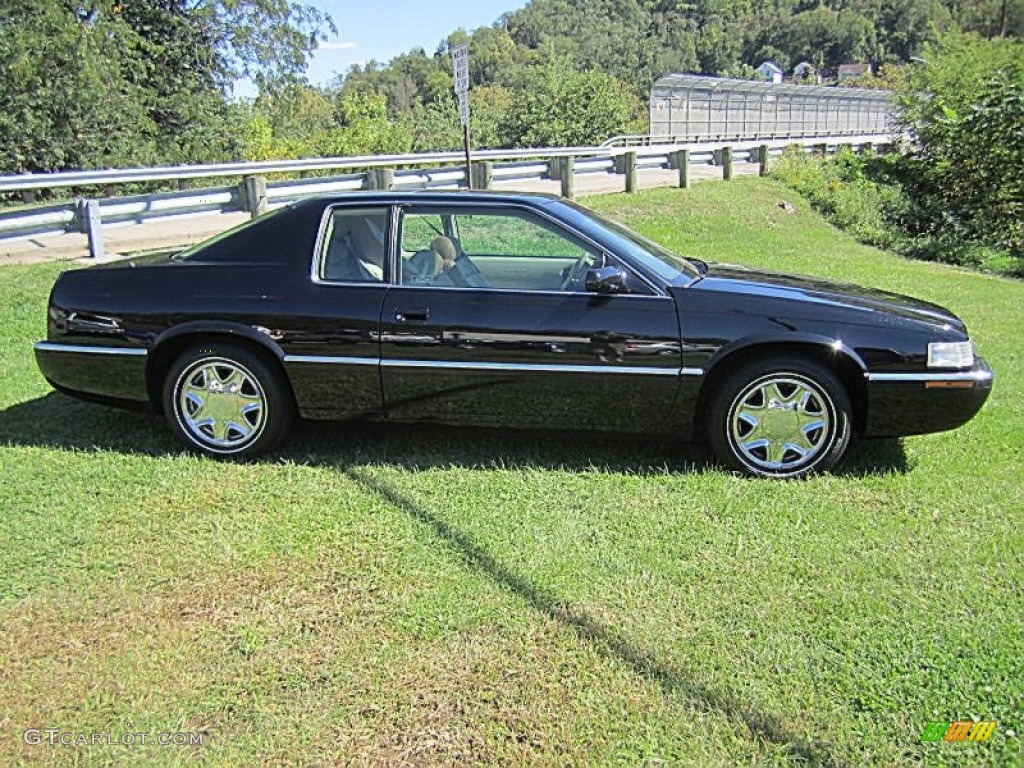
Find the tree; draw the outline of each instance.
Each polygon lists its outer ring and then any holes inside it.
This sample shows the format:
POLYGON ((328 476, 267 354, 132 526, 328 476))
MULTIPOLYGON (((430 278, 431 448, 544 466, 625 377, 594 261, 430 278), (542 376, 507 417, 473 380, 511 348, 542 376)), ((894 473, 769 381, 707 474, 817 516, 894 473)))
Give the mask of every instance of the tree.
POLYGON ((926 49, 922 65, 915 67, 899 97, 904 125, 916 138, 902 167, 903 181, 914 204, 914 225, 922 234, 951 235, 1004 248, 1024 260, 1024 178, 1019 171, 1024 165, 1024 143, 1021 139, 1024 122, 1024 43, 1013 39, 982 40, 972 36, 957 36, 946 37, 940 45, 926 49))
POLYGON ((320 31, 334 26, 320 11, 286 0, 53 0, 41 3, 30 0, 6 0, 0 12, 0 137, 0 165, 5 171, 50 170, 130 164, 209 161, 232 158, 239 152, 233 112, 225 96, 237 75, 249 74, 262 79, 300 73, 320 31))
POLYGON ((145 87, 136 81, 148 66, 136 34, 121 18, 79 15, 66 5, 15 0, 0 12, 0 101, 0 166, 6 173, 94 166, 98 161, 110 163, 155 159, 157 126, 148 109, 145 87))
POLYGON ((642 117, 640 103, 629 87, 614 77, 603 72, 574 70, 565 59, 527 69, 517 87, 519 94, 512 105, 507 124, 507 134, 516 146, 575 146, 599 143, 614 135, 635 132, 642 117))

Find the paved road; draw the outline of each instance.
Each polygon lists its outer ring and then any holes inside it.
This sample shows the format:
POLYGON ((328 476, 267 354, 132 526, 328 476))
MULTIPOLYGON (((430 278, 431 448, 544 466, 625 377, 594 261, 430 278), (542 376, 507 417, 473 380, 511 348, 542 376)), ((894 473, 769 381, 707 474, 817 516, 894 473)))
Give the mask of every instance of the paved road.
MULTIPOLYGON (((193 215, 172 219, 163 219, 146 223, 104 227, 104 243, 110 259, 120 258, 129 253, 154 249, 184 247, 201 241, 247 220, 250 215, 243 213, 193 215)), ((52 236, 0 242, 0 264, 22 264, 53 260, 85 260, 89 258, 85 234, 62 234, 52 236)), ((580 196, 624 191, 624 176, 607 173, 579 174, 575 180, 575 193, 580 196)), ((510 191, 534 191, 560 194, 560 182, 545 180, 495 182, 494 189, 510 191)), ((644 170, 638 172, 638 187, 643 188, 674 186, 678 183, 678 172, 673 170, 644 170)), ((721 168, 708 165, 693 165, 691 169, 691 179, 697 181, 721 179, 721 168)), ((758 164, 734 162, 734 175, 757 175, 758 164)))

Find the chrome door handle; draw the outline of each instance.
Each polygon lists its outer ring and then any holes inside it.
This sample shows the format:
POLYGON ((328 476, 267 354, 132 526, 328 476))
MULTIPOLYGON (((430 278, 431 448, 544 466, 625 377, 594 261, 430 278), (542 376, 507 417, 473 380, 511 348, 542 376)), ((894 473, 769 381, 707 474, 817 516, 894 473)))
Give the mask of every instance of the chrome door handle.
POLYGON ((394 316, 395 320, 400 323, 411 322, 425 322, 429 317, 429 309, 424 308, 422 309, 396 310, 394 316))

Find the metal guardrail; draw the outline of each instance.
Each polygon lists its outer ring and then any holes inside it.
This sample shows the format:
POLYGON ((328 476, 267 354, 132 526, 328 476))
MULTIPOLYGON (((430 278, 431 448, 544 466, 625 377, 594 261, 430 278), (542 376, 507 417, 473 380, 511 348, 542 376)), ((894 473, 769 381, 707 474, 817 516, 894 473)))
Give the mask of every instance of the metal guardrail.
MULTIPOLYGON (((754 142, 810 142, 815 143, 839 141, 846 137, 848 142, 855 138, 876 134, 866 134, 862 131, 852 130, 838 130, 811 136, 803 132, 778 131, 767 133, 760 133, 755 136, 741 132, 720 132, 711 134, 707 132, 688 134, 653 135, 649 134, 629 134, 613 136, 602 143, 600 147, 619 149, 650 146, 717 143, 754 142)), ((886 132, 885 136, 892 135, 886 132)))
MULTIPOLYGON (((91 256, 103 255, 102 227, 218 212, 248 212, 255 216, 271 208, 309 196, 367 189, 457 189, 466 187, 464 156, 456 151, 400 155, 383 155, 208 165, 103 170, 0 176, 0 192, 95 186, 108 187, 120 184, 203 178, 241 177, 240 183, 227 186, 95 199, 82 199, 56 204, 0 211, 0 240, 80 232, 88 235, 91 256), (268 175, 359 169, 350 173, 321 177, 266 180, 268 175)), ((575 177, 590 174, 623 174, 626 192, 636 188, 636 173, 656 169, 680 169, 680 184, 687 185, 689 165, 723 165, 723 177, 731 178, 733 158, 746 154, 749 162, 760 162, 763 170, 769 157, 792 145, 815 146, 830 152, 840 145, 882 145, 890 143, 889 136, 861 135, 775 140, 741 140, 612 147, 569 147, 515 150, 487 150, 474 153, 474 188, 489 188, 494 182, 544 180, 560 181, 562 195, 572 197, 575 177)))

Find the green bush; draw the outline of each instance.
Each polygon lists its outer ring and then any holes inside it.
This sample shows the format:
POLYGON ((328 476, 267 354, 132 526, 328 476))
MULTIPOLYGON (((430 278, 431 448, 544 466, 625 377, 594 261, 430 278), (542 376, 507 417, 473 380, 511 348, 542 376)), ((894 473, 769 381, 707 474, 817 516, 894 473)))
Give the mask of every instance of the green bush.
POLYGON ((896 152, 877 157, 857 155, 845 149, 829 159, 793 150, 788 151, 771 167, 771 175, 799 192, 834 224, 862 242, 892 251, 908 257, 974 267, 1011 275, 1024 275, 1021 262, 1011 251, 969 236, 953 226, 937 227, 922 226, 922 202, 907 193, 908 159, 896 152))
POLYGON ((899 250, 903 235, 890 219, 901 208, 900 192, 894 185, 875 182, 869 178, 867 170, 868 161, 844 149, 834 158, 826 160, 806 153, 788 151, 772 167, 772 175, 798 191, 835 224, 863 242, 892 250, 899 250))
POLYGON ((982 40, 968 36, 951 36, 935 47, 929 48, 898 96, 904 128, 914 139, 903 162, 901 182, 912 205, 907 225, 914 234, 963 241, 1002 250, 1024 264, 1024 126, 1024 44, 1014 39, 982 40))

